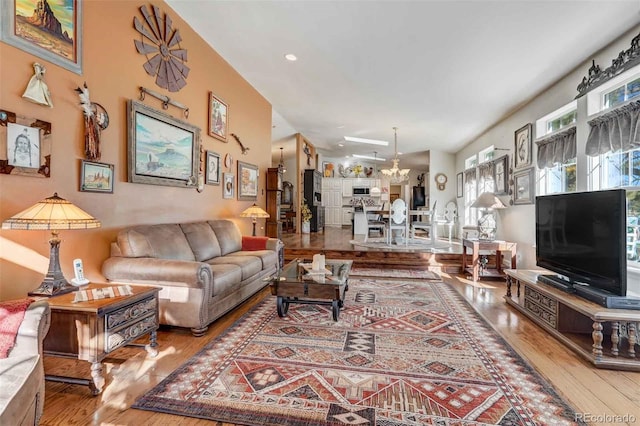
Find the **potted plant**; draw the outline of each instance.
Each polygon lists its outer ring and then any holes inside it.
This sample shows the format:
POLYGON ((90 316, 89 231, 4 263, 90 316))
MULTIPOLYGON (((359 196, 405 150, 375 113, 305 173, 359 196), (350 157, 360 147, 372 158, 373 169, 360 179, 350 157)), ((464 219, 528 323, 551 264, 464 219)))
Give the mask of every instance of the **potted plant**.
POLYGON ((312 217, 312 214, 310 209, 305 200, 302 205, 301 208, 301 215, 302 225, 301 229, 302 233, 310 233, 310 221, 312 217))

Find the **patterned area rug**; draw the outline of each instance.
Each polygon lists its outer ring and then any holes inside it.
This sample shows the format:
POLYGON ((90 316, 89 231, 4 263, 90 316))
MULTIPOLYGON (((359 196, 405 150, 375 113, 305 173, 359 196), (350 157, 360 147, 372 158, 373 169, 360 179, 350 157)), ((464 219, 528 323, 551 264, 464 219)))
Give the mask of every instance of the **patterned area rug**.
POLYGON ((573 424, 573 412, 547 383, 527 365, 453 289, 442 283, 394 280, 352 279, 338 322, 332 321, 329 306, 292 303, 285 318, 277 317, 274 298, 269 297, 135 403, 135 408, 245 425, 467 425, 490 424, 513 425, 554 425, 573 424))
POLYGON ((430 271, 405 269, 385 268, 368 268, 352 267, 350 274, 350 276, 384 277, 397 278, 415 278, 441 281, 440 277, 437 273, 430 271))

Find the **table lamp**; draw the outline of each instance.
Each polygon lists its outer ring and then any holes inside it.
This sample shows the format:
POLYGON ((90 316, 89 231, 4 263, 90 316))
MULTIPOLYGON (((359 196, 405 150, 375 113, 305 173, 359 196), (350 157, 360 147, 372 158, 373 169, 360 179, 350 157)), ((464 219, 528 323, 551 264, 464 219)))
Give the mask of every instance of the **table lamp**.
POLYGON ((256 226, 257 218, 268 218, 270 217, 269 213, 268 213, 254 203, 253 205, 242 212, 239 216, 244 218, 249 217, 252 219, 253 227, 253 231, 252 235, 256 237, 256 226))
POLYGON ((497 226, 493 210, 496 209, 504 209, 506 207, 498 197, 493 192, 483 192, 470 207, 484 209, 482 216, 478 219, 479 237, 480 240, 493 241, 495 237, 497 226))
POLYGON ((81 209, 54 193, 54 195, 43 200, 13 216, 2 223, 2 229, 35 230, 51 230, 50 249, 50 261, 48 271, 44 280, 38 288, 28 293, 29 296, 53 296, 67 293, 77 289, 68 283, 61 270, 59 260, 59 247, 61 241, 58 236, 58 230, 65 229, 82 229, 97 228, 102 225, 99 221, 81 209))

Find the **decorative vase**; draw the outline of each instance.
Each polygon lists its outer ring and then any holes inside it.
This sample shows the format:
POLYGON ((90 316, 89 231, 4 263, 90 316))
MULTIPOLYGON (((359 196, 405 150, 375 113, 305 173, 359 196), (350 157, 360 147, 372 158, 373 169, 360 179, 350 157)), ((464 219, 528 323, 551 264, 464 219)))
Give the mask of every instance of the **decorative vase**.
POLYGON ((302 222, 301 230, 303 234, 309 234, 310 232, 310 222, 308 221, 304 221, 306 222, 302 222))

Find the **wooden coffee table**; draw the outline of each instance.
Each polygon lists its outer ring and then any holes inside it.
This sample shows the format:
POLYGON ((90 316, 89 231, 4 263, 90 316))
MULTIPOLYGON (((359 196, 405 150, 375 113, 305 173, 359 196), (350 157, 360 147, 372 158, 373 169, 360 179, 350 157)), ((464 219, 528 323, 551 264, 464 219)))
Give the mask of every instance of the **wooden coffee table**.
MULTIPOLYGON (((53 297, 46 299, 51 309, 51 323, 49 331, 44 341, 44 355, 76 358, 91 363, 91 379, 52 375, 45 375, 45 380, 84 385, 89 386, 93 395, 99 394, 106 383, 102 373, 102 361, 108 354, 125 345, 143 346, 152 357, 157 354, 156 331, 158 327, 158 296, 159 288, 142 286, 130 286, 133 292, 131 295, 74 303, 75 292, 53 297), (149 344, 132 344, 133 341, 148 333, 150 338, 149 344)), ((79 290, 86 290, 110 287, 116 287, 116 285, 91 284, 79 288, 79 290)))
POLYGON ((348 280, 353 260, 326 260, 326 268, 330 273, 319 273, 309 272, 302 265, 312 263, 301 259, 295 259, 285 266, 280 272, 269 277, 271 294, 277 297, 276 303, 278 315, 282 317, 286 315, 290 303, 325 305, 332 305, 332 316, 334 321, 338 320, 340 308, 344 305, 344 293, 348 290, 348 280))

